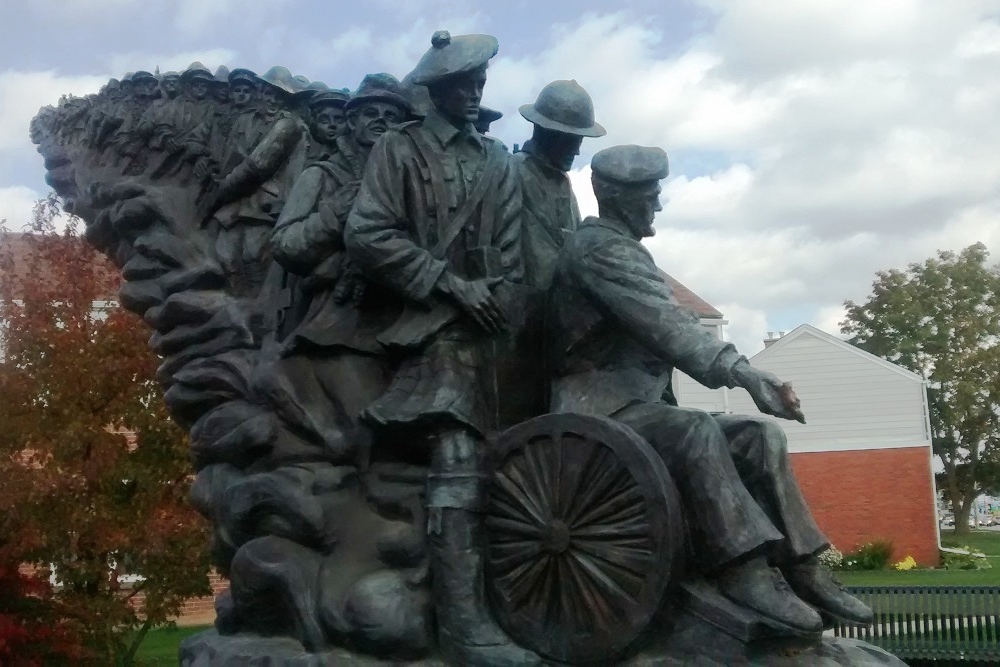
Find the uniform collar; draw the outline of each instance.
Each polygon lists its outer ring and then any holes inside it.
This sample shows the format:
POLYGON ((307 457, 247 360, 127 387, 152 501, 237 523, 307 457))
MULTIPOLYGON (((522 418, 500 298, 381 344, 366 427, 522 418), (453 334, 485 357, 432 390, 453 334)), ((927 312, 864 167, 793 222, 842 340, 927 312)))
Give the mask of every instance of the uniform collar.
POLYGON ((452 124, 436 109, 432 109, 425 118, 423 124, 439 141, 442 147, 446 147, 458 138, 470 141, 480 148, 484 149, 483 137, 475 129, 472 123, 468 123, 461 131, 452 124))
POLYGON ((537 147, 534 141, 529 139, 522 146, 521 151, 527 155, 537 164, 546 171, 566 177, 567 173, 563 170, 553 165, 550 161, 537 147))
POLYGON ((602 227, 614 232, 619 235, 634 239, 634 236, 625 223, 614 219, 589 216, 581 222, 581 227, 594 226, 602 227))

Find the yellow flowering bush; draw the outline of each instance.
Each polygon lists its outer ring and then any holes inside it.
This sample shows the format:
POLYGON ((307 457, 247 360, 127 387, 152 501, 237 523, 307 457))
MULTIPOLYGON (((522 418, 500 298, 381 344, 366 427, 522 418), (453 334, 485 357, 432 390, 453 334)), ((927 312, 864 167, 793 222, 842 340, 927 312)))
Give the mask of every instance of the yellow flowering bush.
POLYGON ((893 568, 898 571, 907 571, 916 568, 917 564, 915 560, 912 556, 908 556, 904 559, 894 564, 893 568))

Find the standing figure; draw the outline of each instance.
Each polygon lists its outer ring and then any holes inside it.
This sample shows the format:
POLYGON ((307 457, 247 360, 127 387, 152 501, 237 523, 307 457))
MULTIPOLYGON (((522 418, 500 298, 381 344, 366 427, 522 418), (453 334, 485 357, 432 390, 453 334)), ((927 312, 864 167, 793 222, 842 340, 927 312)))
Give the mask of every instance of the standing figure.
POLYGON ((404 312, 378 340, 399 354, 401 362, 386 392, 370 405, 363 415, 380 435, 396 435, 376 441, 375 450, 394 441, 407 448, 397 455, 424 458, 430 448, 430 470, 427 483, 428 530, 435 603, 441 645, 456 665, 537 664, 537 656, 517 646, 497 626, 485 603, 483 583, 483 499, 481 459, 486 437, 497 425, 495 346, 507 322, 499 295, 505 284, 522 280, 520 241, 521 196, 509 156, 500 143, 475 131, 488 63, 499 49, 495 37, 484 35, 453 36, 441 30, 432 36, 432 46, 408 78, 414 84, 427 86, 433 106, 424 118, 387 132, 375 145, 344 234, 348 252, 369 279, 385 286, 404 300, 404 312))
POLYGON ((159 158, 152 161, 150 175, 154 178, 176 175, 186 168, 192 168, 197 161, 209 154, 209 137, 204 129, 209 127, 214 116, 215 102, 209 95, 214 78, 211 72, 199 62, 194 62, 180 75, 182 93, 149 113, 143 121, 143 135, 148 137, 149 147, 160 152, 159 158))
POLYGON ((269 241, 274 225, 295 180, 303 170, 308 147, 308 131, 302 120, 290 111, 299 96, 306 94, 296 85, 286 67, 275 67, 260 77, 262 112, 260 120, 264 133, 240 163, 222 176, 209 209, 211 213, 209 223, 219 228, 216 245, 217 255, 235 293, 246 296, 256 295, 263 284, 270 261, 269 241))
POLYGON ((675 366, 707 387, 744 387, 762 412, 787 419, 805 420, 792 390, 771 374, 754 368, 731 345, 709 334, 694 314, 680 306, 640 239, 652 235, 655 213, 661 210, 659 181, 668 174, 667 155, 659 149, 621 145, 598 152, 592 160, 592 179, 601 217, 587 218, 567 241, 560 255, 552 285, 550 314, 553 364, 552 411, 607 415, 627 425, 648 441, 663 459, 677 485, 689 525, 696 566, 715 580, 721 593, 735 603, 758 612, 788 630, 804 634, 822 631, 820 612, 849 623, 866 624, 872 620, 872 611, 837 585, 816 557, 829 546, 809 510, 792 473, 783 432, 775 422, 756 417, 711 414, 677 406, 670 390, 670 378, 675 366))
POLYGON ((158 91, 158 83, 153 74, 145 71, 137 71, 130 76, 132 95, 124 100, 127 110, 122 123, 115 132, 112 142, 121 160, 126 173, 140 173, 144 161, 143 151, 146 141, 142 128, 141 120, 154 101, 158 91))
POLYGON ((348 103, 350 135, 336 137, 337 151, 310 165, 298 176, 270 239, 275 261, 287 271, 284 279, 287 309, 279 320, 279 335, 284 338, 282 376, 288 379, 282 391, 291 393, 308 418, 302 421, 328 452, 343 457, 355 448, 362 461, 368 453, 366 432, 357 421, 361 411, 385 390, 388 370, 384 350, 375 337, 399 316, 398 297, 379 284, 368 285, 344 252, 344 225, 356 197, 371 148, 378 137, 408 118, 409 106, 398 81, 388 73, 367 75, 348 103))
POLYGON ((580 221, 579 209, 567 174, 580 150, 583 138, 604 136, 606 131, 595 119, 594 107, 590 95, 575 80, 550 82, 540 92, 535 102, 519 107, 520 114, 534 126, 532 136, 514 156, 524 200, 524 218, 522 229, 526 283, 544 289, 549 285, 558 255, 566 236, 575 230, 580 221))
POLYGON ((346 90, 329 89, 324 86, 325 90, 321 90, 308 101, 308 116, 312 139, 311 146, 310 161, 324 159, 337 151, 337 139, 350 133, 345 112, 345 106, 350 98, 350 94, 346 90))
POLYGON ((594 106, 588 93, 575 81, 560 80, 544 86, 534 103, 522 105, 519 110, 522 116, 533 124, 532 136, 512 158, 522 193, 523 209, 521 243, 525 278, 524 315, 514 333, 499 369, 502 393, 505 397, 502 416, 503 425, 508 426, 545 412, 548 404, 549 374, 546 351, 545 308, 547 291, 564 238, 575 230, 580 220, 578 205, 567 174, 580 150, 583 138, 604 136, 606 130, 595 121, 594 106))

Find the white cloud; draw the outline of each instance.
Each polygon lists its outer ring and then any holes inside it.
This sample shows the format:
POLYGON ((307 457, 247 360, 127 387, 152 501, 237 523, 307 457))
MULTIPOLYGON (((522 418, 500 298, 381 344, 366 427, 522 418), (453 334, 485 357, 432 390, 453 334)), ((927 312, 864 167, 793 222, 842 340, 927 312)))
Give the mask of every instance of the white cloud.
POLYGON ((237 55, 234 50, 226 48, 208 48, 204 49, 170 53, 150 53, 139 51, 135 51, 124 53, 112 53, 107 59, 107 67, 112 76, 119 78, 126 72, 142 69, 152 72, 157 66, 161 72, 172 71, 182 71, 195 61, 200 62, 213 71, 219 66, 224 64, 233 68, 237 55))
POLYGON ((7 231, 14 232, 22 231, 26 226, 30 224, 33 218, 32 212, 36 202, 42 195, 28 187, 18 186, 0 188, 0 223, 7 231))
MULTIPOLYGON (((843 300, 865 298, 877 270, 924 260, 938 249, 958 249, 980 240, 1000 250, 1000 124, 995 121, 1000 102, 1000 2, 946 3, 892 0, 848 7, 819 0, 776 5, 752 0, 708 1, 719 19, 708 32, 668 56, 654 23, 630 23, 624 14, 585 17, 572 25, 552 28, 553 47, 539 55, 517 59, 497 58, 485 96, 502 109, 516 108, 552 79, 577 77, 593 96, 598 120, 609 129, 608 137, 583 142, 587 154, 612 144, 634 143, 663 146, 672 156, 672 175, 664 187, 664 210, 657 221, 658 235, 646 241, 660 265, 726 314, 734 337, 748 342, 762 337, 765 313, 803 312, 804 318, 836 334, 843 300)), ((580 164, 571 176, 584 209, 594 211, 588 171, 580 164)), ((498 133, 509 143, 514 132, 527 136, 529 126, 517 117, 498 123, 498 133)))
POLYGON ((96 92, 107 81, 107 77, 93 76, 79 76, 73 77, 60 75, 53 71, 21 71, 8 69, 0 73, 0 152, 17 151, 23 154, 34 151, 28 136, 28 124, 41 107, 57 103, 61 95, 70 94, 79 96, 96 92))
POLYGON ((843 305, 833 305, 820 308, 809 323, 821 330, 839 337, 843 337, 840 330, 840 323, 846 318, 846 310, 843 305))

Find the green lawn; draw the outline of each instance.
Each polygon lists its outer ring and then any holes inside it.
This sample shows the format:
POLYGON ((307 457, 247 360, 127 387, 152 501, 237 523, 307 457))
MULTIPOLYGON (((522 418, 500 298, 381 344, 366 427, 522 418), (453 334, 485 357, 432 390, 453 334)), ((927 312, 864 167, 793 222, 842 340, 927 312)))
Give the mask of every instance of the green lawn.
POLYGON ((836 573, 839 580, 847 586, 902 586, 921 585, 934 586, 965 585, 1000 586, 1000 531, 975 530, 968 534, 956 537, 953 530, 942 530, 942 546, 961 548, 967 546, 973 550, 986 554, 993 568, 986 570, 913 570, 902 572, 891 570, 851 572, 843 571, 836 573))
POLYGON ((136 658, 137 664, 147 667, 164 667, 168 666, 175 667, 178 663, 178 651, 180 643, 184 638, 210 628, 212 626, 197 626, 195 627, 185 627, 157 629, 149 631, 138 650, 136 658))

